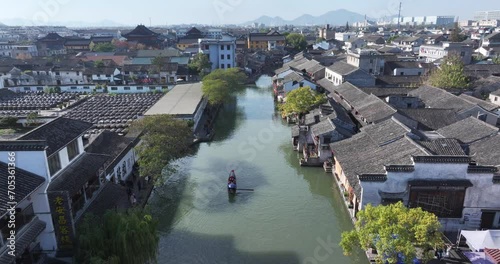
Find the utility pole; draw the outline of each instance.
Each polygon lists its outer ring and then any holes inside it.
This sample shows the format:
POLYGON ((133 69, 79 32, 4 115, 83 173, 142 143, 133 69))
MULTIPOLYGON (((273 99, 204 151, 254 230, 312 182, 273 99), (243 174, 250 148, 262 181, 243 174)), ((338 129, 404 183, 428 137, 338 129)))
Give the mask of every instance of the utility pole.
POLYGON ((402 3, 401 1, 399 6, 398 21, 398 33, 400 30, 401 14, 402 4, 402 3))

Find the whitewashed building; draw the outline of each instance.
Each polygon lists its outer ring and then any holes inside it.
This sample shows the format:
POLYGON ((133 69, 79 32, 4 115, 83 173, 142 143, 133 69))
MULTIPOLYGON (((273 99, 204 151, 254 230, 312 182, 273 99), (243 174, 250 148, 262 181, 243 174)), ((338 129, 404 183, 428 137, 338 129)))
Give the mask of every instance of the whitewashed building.
POLYGON ((212 65, 212 70, 219 69, 225 69, 234 68, 236 64, 235 63, 236 39, 232 37, 228 36, 224 36, 220 39, 198 39, 199 47, 199 53, 207 54, 212 65))

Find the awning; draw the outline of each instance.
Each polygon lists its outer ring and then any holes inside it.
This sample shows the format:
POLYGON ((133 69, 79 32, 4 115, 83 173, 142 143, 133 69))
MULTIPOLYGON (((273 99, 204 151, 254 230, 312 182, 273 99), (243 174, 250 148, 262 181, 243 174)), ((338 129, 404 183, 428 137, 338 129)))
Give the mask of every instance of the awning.
POLYGON ((466 239, 466 242, 470 249, 474 251, 482 251, 486 248, 500 248, 500 230, 487 230, 485 231, 461 231, 461 235, 466 239))

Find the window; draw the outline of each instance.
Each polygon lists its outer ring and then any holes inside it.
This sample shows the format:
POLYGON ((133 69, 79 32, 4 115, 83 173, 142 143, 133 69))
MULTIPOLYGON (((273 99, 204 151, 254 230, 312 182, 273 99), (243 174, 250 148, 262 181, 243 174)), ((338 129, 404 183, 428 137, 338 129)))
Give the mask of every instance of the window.
POLYGON ((58 76, 60 75, 60 72, 56 72, 55 75, 58 76))
POLYGON ((136 90, 143 90, 143 87, 136 87, 136 90))
POLYGON ((462 217, 462 212, 466 189, 465 187, 421 186, 412 186, 410 191, 409 208, 421 207, 424 210, 435 214, 439 217, 448 218, 458 218, 462 217))
POLYGON ((226 56, 229 61, 231 59, 231 55, 227 54, 229 55, 226 56))
POLYGON ((373 63, 373 59, 370 59, 370 64, 373 63))
POLYGON ((422 74, 422 72, 418 72, 418 76, 421 76, 422 74))
POLYGON ((222 69, 224 69, 224 64, 221 64, 220 67, 222 69))
POLYGON ((78 72, 77 70, 76 75, 79 76, 80 74, 79 70, 78 72))
POLYGON ((74 159, 79 153, 78 142, 78 140, 74 140, 67 146, 68 156, 68 157, 70 161, 74 159))
POLYGON ((205 45, 205 50, 208 50, 209 49, 209 45, 205 45))
POLYGON ((61 168, 61 164, 59 156, 59 154, 57 153, 49 158, 48 159, 49 171, 52 177, 55 173, 57 173, 61 168))
POLYGON ((84 86, 83 89, 90 89, 90 87, 88 86, 84 86))
POLYGON ((496 97, 495 96, 494 101, 498 101, 498 97, 496 97))
POLYGON ((37 87, 38 92, 39 91, 43 91, 45 89, 42 87, 37 87))
POLYGON ((105 76, 108 77, 108 78, 112 76, 108 74, 105 76))
POLYGON ((30 91, 31 90, 30 87, 24 87, 23 89, 26 91, 30 91))
POLYGON ((373 73, 373 69, 369 69, 369 73, 372 74, 373 73))
POLYGON ((461 52, 460 56, 461 54, 461 57, 463 57, 465 56, 465 52, 461 52))
POLYGON ((119 89, 116 87, 111 87, 111 90, 115 91, 119 89))
POLYGON ((124 90, 130 90, 132 88, 128 87, 124 87, 124 90))
POLYGON ((227 64, 227 69, 231 68, 231 65, 229 64, 227 64))
POLYGON ((224 50, 224 45, 221 45, 221 50, 224 50))
POLYGON ((69 89, 75 90, 78 88, 76 87, 72 87, 69 89))
POLYGON ((227 50, 231 50, 231 46, 229 45, 227 45, 227 50))
POLYGON ((100 77, 100 74, 97 74, 97 77, 100 77))
POLYGON ((401 72, 400 75, 403 76, 404 76, 404 72, 401 72))
POLYGON ((224 55, 222 54, 220 56, 222 61, 224 59, 224 55))

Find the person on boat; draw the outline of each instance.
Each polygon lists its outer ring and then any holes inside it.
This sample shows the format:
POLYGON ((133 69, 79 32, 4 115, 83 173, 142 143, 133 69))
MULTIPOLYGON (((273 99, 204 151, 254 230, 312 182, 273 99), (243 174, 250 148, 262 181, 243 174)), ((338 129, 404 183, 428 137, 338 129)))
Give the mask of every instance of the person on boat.
POLYGON ((230 176, 228 180, 228 184, 233 183, 235 184, 236 183, 236 179, 235 175, 234 170, 232 170, 230 176))

